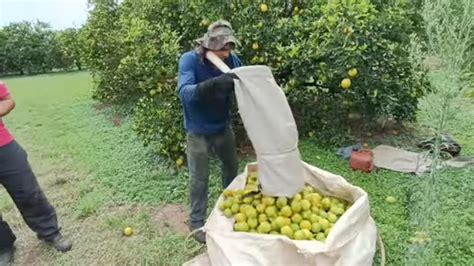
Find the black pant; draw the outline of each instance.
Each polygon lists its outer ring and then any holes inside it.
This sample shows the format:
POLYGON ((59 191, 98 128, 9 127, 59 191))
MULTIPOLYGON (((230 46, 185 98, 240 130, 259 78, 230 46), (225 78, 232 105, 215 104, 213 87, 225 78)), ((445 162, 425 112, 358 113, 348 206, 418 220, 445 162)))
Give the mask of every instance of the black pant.
MULTIPOLYGON (((38 238, 44 240, 50 240, 57 236, 59 231, 55 209, 51 206, 41 189, 33 172, 28 162, 26 153, 20 145, 15 141, 5 146, 0 147, 0 182, 6 189, 12 198, 27 224, 33 231, 37 233, 38 238)), ((12 246, 15 240, 15 237, 7 223, 3 221, 0 213, 0 250, 12 246)))
POLYGON ((190 197, 191 209, 190 218, 191 226, 196 227, 203 226, 207 215, 208 192, 209 170, 209 159, 212 150, 221 161, 222 181, 223 188, 226 188, 233 180, 236 176, 238 171, 238 163, 236 149, 234 131, 229 127, 221 133, 210 135, 201 135, 190 133, 187 134, 187 144, 188 166, 190 174, 190 197))

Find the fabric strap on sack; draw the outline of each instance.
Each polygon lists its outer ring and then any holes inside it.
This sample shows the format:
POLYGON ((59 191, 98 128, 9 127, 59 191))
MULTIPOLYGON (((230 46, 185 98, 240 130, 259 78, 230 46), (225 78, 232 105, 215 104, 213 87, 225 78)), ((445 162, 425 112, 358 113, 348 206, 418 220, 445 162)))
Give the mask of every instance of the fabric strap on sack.
POLYGON ((234 73, 241 79, 235 81, 235 91, 240 115, 248 135, 256 152, 259 171, 259 178, 263 194, 273 196, 283 196, 290 197, 304 188, 303 168, 298 147, 298 133, 295 121, 283 90, 277 84, 270 69, 265 66, 249 66, 241 67, 231 70, 216 56, 212 52, 208 52, 207 58, 217 66, 221 71, 234 73))

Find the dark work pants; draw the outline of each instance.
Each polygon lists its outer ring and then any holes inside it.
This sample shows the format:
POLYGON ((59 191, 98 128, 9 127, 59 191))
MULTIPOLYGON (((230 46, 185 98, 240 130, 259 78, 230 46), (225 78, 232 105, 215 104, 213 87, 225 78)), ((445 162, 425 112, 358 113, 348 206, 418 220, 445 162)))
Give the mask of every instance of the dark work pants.
POLYGON ((209 159, 211 152, 216 154, 221 161, 222 185, 225 189, 237 175, 238 167, 237 155, 236 150, 235 137, 232 129, 229 127, 223 132, 218 134, 208 135, 201 135, 190 133, 187 134, 187 152, 188 166, 190 174, 190 201, 191 205, 190 222, 192 227, 199 227, 203 225, 207 214, 208 192, 209 170, 209 159))
MULTIPOLYGON (((46 240, 50 240, 57 236, 59 231, 55 209, 51 206, 41 189, 33 172, 28 162, 26 153, 20 145, 15 141, 5 146, 0 147, 0 183, 4 186, 22 215, 27 224, 37 235, 39 239, 46 240)), ((3 221, 0 213, 0 250, 6 248, 11 247, 15 241, 15 237, 7 223, 3 221)))

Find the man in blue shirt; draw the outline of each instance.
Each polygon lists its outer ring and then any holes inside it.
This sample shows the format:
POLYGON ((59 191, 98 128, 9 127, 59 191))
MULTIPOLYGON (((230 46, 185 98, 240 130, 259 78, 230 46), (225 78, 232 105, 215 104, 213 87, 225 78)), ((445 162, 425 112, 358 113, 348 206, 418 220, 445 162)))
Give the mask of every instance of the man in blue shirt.
MULTIPOLYGON (((190 176, 190 196, 191 210, 189 222, 190 231, 203 227, 207 214, 208 189, 209 171, 209 158, 212 152, 221 160, 222 184, 225 189, 237 174, 238 166, 234 134, 230 124, 230 116, 231 100, 234 88, 235 74, 223 73, 207 60, 205 55, 207 51, 211 51, 224 61, 231 69, 241 66, 240 59, 230 51, 239 43, 233 35, 233 31, 229 22, 221 20, 211 24, 203 38, 198 39, 199 47, 195 50, 184 53, 181 57, 179 65, 178 90, 184 113, 184 124, 187 136, 187 157, 190 176)), ((199 231, 194 234, 194 238, 201 243, 205 243, 205 232, 199 231)))

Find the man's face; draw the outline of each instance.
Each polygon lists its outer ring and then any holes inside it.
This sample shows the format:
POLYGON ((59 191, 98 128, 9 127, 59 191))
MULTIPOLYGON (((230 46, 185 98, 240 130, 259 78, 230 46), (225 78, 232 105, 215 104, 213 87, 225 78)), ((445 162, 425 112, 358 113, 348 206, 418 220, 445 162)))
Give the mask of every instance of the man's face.
POLYGON ((227 59, 230 55, 231 49, 232 49, 232 45, 231 44, 227 44, 220 50, 212 50, 212 52, 222 60, 223 60, 227 59))

